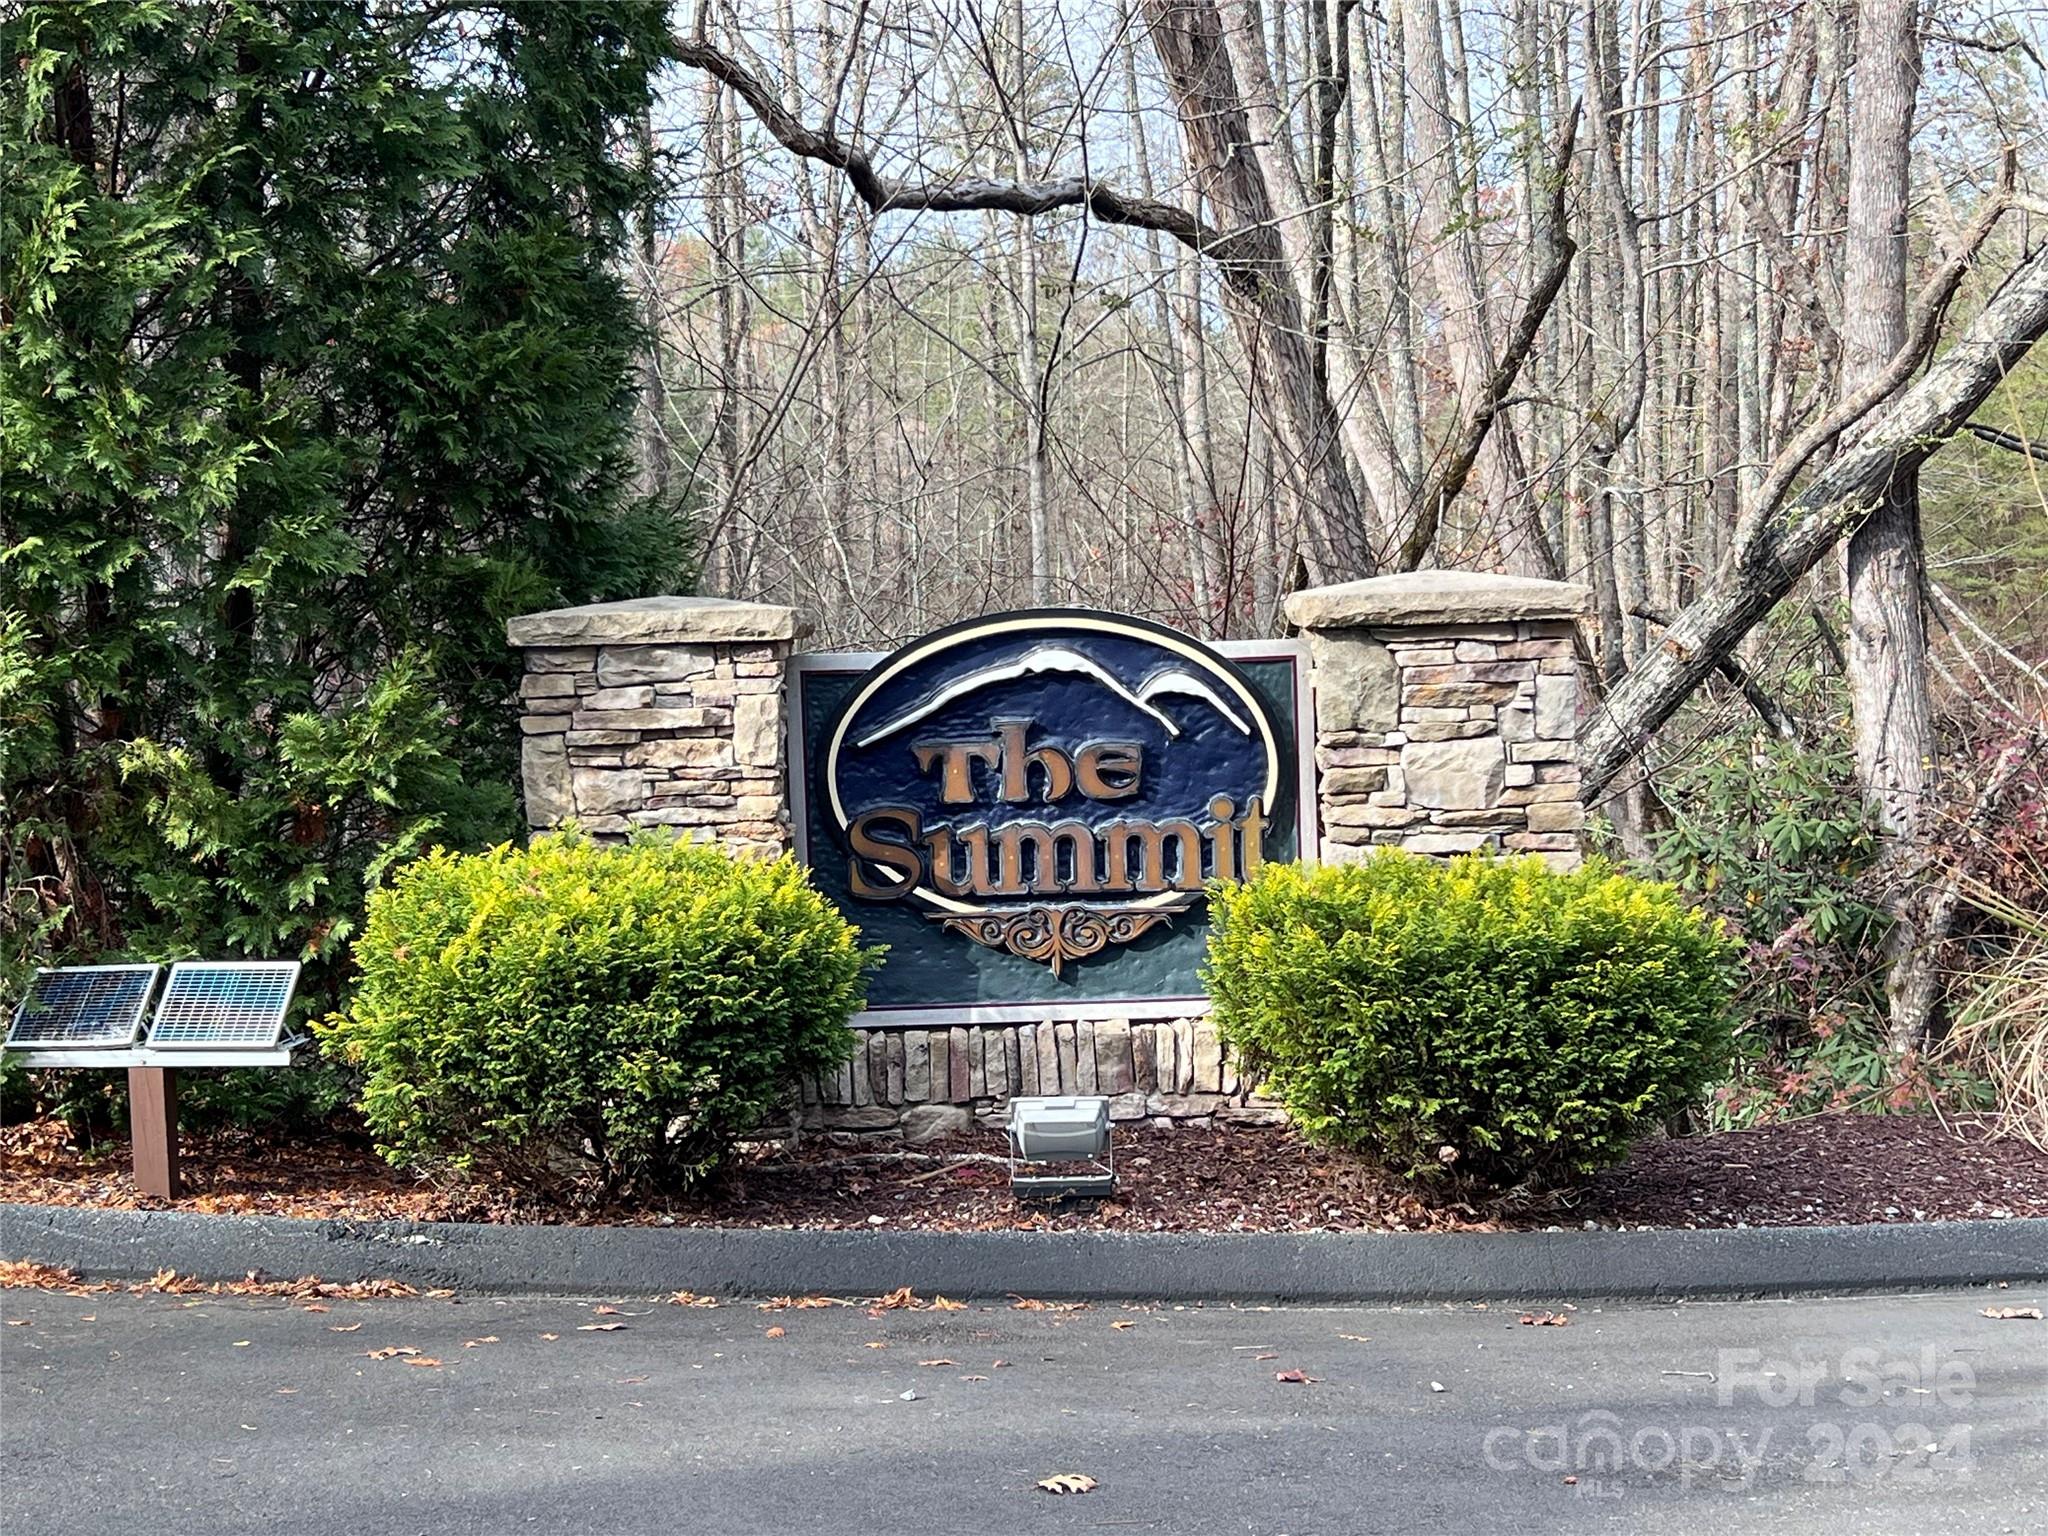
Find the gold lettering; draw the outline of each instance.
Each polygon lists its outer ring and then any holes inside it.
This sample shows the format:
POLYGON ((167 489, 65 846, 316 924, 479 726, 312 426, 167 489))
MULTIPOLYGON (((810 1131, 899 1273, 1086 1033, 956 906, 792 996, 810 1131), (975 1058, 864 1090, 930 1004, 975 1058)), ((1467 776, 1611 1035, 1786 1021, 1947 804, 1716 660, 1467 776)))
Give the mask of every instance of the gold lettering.
POLYGON ((989 837, 986 825, 977 823, 958 829, 957 836, 967 856, 969 894, 980 896, 991 894, 989 874, 989 837))
POLYGON ((1239 823, 1242 839, 1242 878, 1248 881, 1256 874, 1263 862, 1262 842, 1266 823, 1261 797, 1253 796, 1248 802, 1244 816, 1239 823))
POLYGON ((1235 851, 1236 829, 1233 819, 1236 807, 1229 796, 1218 795, 1209 802, 1208 811, 1217 824, 1212 830, 1213 862, 1212 877, 1220 881, 1232 881, 1235 877, 1235 851))
POLYGON ((915 887, 923 869, 916 850, 900 842, 878 839, 869 829, 890 821, 904 828, 910 840, 915 841, 921 835, 921 817, 916 810, 887 806, 865 813, 854 820, 847 831, 854 858, 848 863, 851 894, 865 901, 891 901, 900 899, 915 887), (901 880, 878 884, 872 878, 864 861, 901 874, 901 880))
POLYGON ((990 767, 996 766, 1000 759, 1000 749, 995 742, 924 742, 913 744, 911 749, 919 772, 930 773, 935 762, 943 763, 940 800, 949 806, 974 803, 973 764, 977 762, 990 767))
POLYGON ((1081 793, 1097 800, 1116 800, 1130 797, 1138 793, 1142 760, 1142 746, 1131 742, 1098 742, 1084 746, 1076 760, 1076 776, 1081 793))
POLYGON ((961 880, 956 873, 956 848, 952 828, 942 826, 931 829, 926 837, 931 883, 942 895, 957 898, 973 894, 973 870, 971 864, 967 880, 961 880))
POLYGON ((994 837, 998 858, 998 872, 991 889, 994 894, 1019 895, 1051 889, 1055 846, 1050 832, 1041 825, 1012 823, 997 830, 994 837), (1035 855, 1035 880, 1028 884, 1023 867, 1027 843, 1035 855))
POLYGON ((1132 891, 1129 853, 1134 844, 1140 853, 1140 872, 1134 889, 1148 893, 1174 888, 1197 891, 1202 886, 1201 832, 1190 820, 1174 819, 1161 822, 1116 822, 1106 828, 1107 854, 1104 888, 1114 891, 1132 891), (1166 870, 1167 840, 1173 840, 1178 854, 1173 878, 1169 880, 1166 870))
POLYGON ((1001 798, 1007 803, 1020 804, 1031 799, 1029 777, 1031 767, 1042 768, 1046 781, 1043 799, 1050 803, 1062 799, 1071 791, 1073 780, 1072 766, 1064 753, 1051 746, 1027 750, 1028 720, 1003 719, 994 721, 1000 746, 1001 778, 1001 798))
POLYGON ((1002 895, 1047 894, 1057 891, 1079 894, 1094 894, 1100 890, 1096 865, 1096 838, 1093 830, 1078 822, 1068 821, 1049 827, 1038 824, 1012 824, 998 829, 993 836, 998 858, 998 874, 990 892, 1002 895), (1063 875, 1059 864, 1062 843, 1070 857, 1071 871, 1063 875), (1027 846, 1033 856, 1031 872, 1025 873, 1024 857, 1027 846))

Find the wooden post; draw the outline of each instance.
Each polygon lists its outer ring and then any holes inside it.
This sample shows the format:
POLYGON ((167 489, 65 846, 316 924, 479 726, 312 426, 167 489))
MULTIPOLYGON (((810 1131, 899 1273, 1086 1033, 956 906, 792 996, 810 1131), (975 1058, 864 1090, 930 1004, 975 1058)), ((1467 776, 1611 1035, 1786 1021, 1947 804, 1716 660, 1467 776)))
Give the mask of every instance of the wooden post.
POLYGON ((128 1069, 133 1173, 138 1191, 168 1199, 181 1195, 178 1145, 176 1068, 132 1067, 128 1069))

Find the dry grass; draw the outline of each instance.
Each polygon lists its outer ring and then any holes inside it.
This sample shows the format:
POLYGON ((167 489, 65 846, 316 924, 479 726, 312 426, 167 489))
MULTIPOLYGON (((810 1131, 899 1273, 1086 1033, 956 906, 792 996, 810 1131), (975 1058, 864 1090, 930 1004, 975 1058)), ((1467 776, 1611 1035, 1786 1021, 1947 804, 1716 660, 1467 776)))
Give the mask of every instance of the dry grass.
POLYGON ((1987 1080, 1995 1093, 1999 1133, 2018 1136, 2038 1148, 2048 1149, 2048 914, 2032 911, 1974 880, 1965 885, 1965 899, 1977 909, 2009 926, 2015 937, 2011 950, 1967 974, 1957 991, 1967 993, 1942 1054, 1987 1080))

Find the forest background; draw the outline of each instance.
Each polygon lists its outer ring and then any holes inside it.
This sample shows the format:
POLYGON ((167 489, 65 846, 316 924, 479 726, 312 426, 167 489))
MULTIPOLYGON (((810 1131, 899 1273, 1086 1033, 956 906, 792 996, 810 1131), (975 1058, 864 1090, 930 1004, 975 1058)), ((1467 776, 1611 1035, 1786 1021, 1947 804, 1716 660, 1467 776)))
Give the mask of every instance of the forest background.
POLYGON ((1719 1102, 1726 1116, 2024 1097, 2047 1003, 2048 371, 2029 347, 2048 325, 2048 15, 1988 3, 1357 0, 751 0, 744 4, 208 4, 8 6, 0 124, 0 853, 8 960, 200 951, 304 954, 322 1006, 339 996, 364 890, 415 849, 514 834, 515 671, 498 626, 514 611, 661 589, 766 598, 802 608, 820 645, 882 647, 963 615, 1032 603, 1107 605, 1215 637, 1280 633, 1279 602, 1301 585, 1430 565, 1585 581, 1588 797, 1610 851, 1720 907, 1750 939, 1745 1071, 1719 1102))

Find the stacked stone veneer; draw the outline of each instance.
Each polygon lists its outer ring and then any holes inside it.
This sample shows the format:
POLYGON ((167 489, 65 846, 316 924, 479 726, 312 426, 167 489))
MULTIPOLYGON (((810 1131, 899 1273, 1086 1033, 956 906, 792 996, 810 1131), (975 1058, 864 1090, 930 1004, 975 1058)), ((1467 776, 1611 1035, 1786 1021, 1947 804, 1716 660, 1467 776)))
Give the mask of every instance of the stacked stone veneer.
POLYGON ((589 833, 614 838, 644 825, 686 829, 740 851, 777 854, 789 846, 790 830, 783 701, 788 655, 799 628, 793 609, 701 598, 663 597, 558 610, 519 617, 508 624, 508 639, 524 650, 522 777, 528 823, 537 831, 572 819, 589 833))
POLYGON ((858 1055, 835 1075, 801 1083, 803 1123, 827 1130, 899 1132, 916 1139, 1002 1118, 1010 1096, 1079 1093, 1108 1095, 1112 1121, 1150 1120, 1164 1124, 1278 1124, 1285 1115, 1242 1079, 1208 1018, 1157 1021, 1116 1020, 865 1031, 858 1055))
POLYGON ((1575 743, 1579 697, 1574 622, 1588 608, 1589 591, 1571 584, 1460 572, 1421 572, 1295 593, 1285 610, 1310 643, 1317 699, 1317 758, 1322 857, 1330 861, 1357 859, 1384 845, 1443 856, 1485 848, 1538 854, 1559 868, 1578 864, 1583 817, 1575 743))
MULTIPOLYGON (((1464 573, 1422 572, 1300 592, 1287 601, 1288 618, 1306 634, 1314 668, 1322 857, 1350 860, 1388 844, 1439 855, 1486 847, 1535 852, 1565 867, 1579 861, 1578 770, 1573 748, 1578 696, 1573 625, 1589 604, 1584 587, 1464 573)), ((538 831, 571 819, 602 837, 649 825, 687 829, 741 851, 775 855, 790 847, 789 768, 783 725, 789 650, 803 629, 791 608, 698 598, 658 598, 537 613, 511 621, 508 638, 525 651, 523 778, 529 824, 538 831)), ((1240 1076, 1209 1019, 1104 1020, 863 1030, 857 1056, 837 1073, 798 1084, 801 1123, 830 1131, 919 1138, 1000 1118, 1013 1094, 1104 1093, 1118 1122, 1266 1124, 1282 1116, 1240 1076)))

